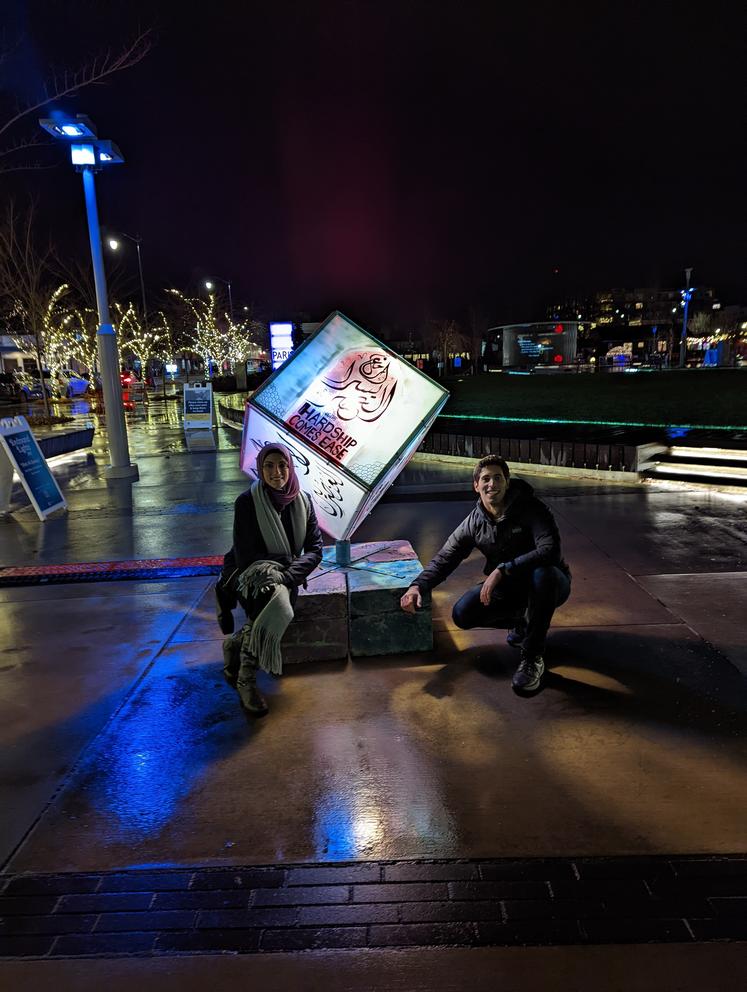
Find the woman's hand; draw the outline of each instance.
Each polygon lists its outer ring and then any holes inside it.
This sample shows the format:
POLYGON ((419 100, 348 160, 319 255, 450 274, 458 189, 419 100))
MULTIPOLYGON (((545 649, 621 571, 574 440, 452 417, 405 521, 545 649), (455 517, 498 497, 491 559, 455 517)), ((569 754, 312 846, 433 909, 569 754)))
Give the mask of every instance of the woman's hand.
POLYGON ((416 608, 422 608, 422 597, 418 586, 412 585, 401 598, 400 603, 401 608, 406 612, 413 614, 416 612, 416 608))
POLYGON ((486 579, 483 584, 480 593, 480 601, 485 607, 489 605, 494 591, 503 578, 503 574, 499 569, 495 569, 486 579))

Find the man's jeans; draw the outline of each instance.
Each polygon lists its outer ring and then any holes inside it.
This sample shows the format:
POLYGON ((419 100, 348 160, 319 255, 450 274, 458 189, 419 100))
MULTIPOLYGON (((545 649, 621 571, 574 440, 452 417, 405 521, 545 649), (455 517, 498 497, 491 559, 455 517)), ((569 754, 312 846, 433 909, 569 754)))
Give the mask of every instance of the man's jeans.
POLYGON ((569 577, 560 568, 553 566, 540 566, 530 572, 503 578, 496 588, 488 606, 482 604, 479 597, 482 583, 468 590, 453 607, 452 615, 454 623, 460 628, 491 627, 499 628, 514 627, 522 621, 525 611, 527 615, 527 633, 522 646, 525 652, 532 655, 543 654, 546 637, 555 609, 564 603, 569 597, 571 585, 569 577))

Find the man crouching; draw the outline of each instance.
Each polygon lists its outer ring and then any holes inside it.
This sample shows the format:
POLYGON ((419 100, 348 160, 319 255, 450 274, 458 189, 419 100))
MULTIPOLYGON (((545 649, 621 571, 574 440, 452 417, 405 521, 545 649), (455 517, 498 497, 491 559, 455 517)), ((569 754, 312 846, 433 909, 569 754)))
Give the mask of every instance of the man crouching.
POLYGON ((462 629, 513 626, 506 639, 510 645, 521 648, 521 660, 512 680, 512 688, 520 694, 539 690, 545 669, 543 657, 546 637, 555 610, 569 598, 571 581, 570 570, 561 555, 560 537, 552 512, 534 493, 533 488, 523 480, 511 479, 507 462, 500 456, 491 454, 481 458, 473 471, 473 485, 480 498, 475 507, 459 525, 433 559, 414 581, 400 601, 402 609, 413 614, 422 604, 422 594, 444 581, 476 547, 485 557, 485 581, 464 593, 453 608, 453 621, 462 629))

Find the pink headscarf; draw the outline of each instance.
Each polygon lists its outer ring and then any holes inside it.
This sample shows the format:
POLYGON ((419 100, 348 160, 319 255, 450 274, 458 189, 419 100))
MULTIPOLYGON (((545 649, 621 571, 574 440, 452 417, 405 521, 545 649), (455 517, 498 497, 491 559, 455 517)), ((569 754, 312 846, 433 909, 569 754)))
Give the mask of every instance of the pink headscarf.
POLYGON ((256 465, 258 477, 276 510, 279 512, 293 501, 300 492, 300 485, 291 453, 282 443, 267 443, 257 453, 256 465), (289 467, 289 477, 285 486, 281 489, 275 489, 264 482, 262 468, 265 458, 272 452, 280 453, 287 459, 289 467))

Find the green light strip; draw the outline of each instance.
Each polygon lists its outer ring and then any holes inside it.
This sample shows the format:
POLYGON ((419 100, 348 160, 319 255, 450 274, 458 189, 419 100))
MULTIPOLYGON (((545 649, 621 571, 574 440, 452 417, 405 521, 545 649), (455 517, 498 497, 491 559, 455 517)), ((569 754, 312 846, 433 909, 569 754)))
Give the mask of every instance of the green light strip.
POLYGON ((674 429, 725 431, 747 431, 747 426, 743 425, 676 424, 598 420, 550 419, 531 417, 508 417, 468 415, 441 414, 438 419, 451 419, 493 421, 511 423, 528 423, 603 426, 655 428, 674 429))

